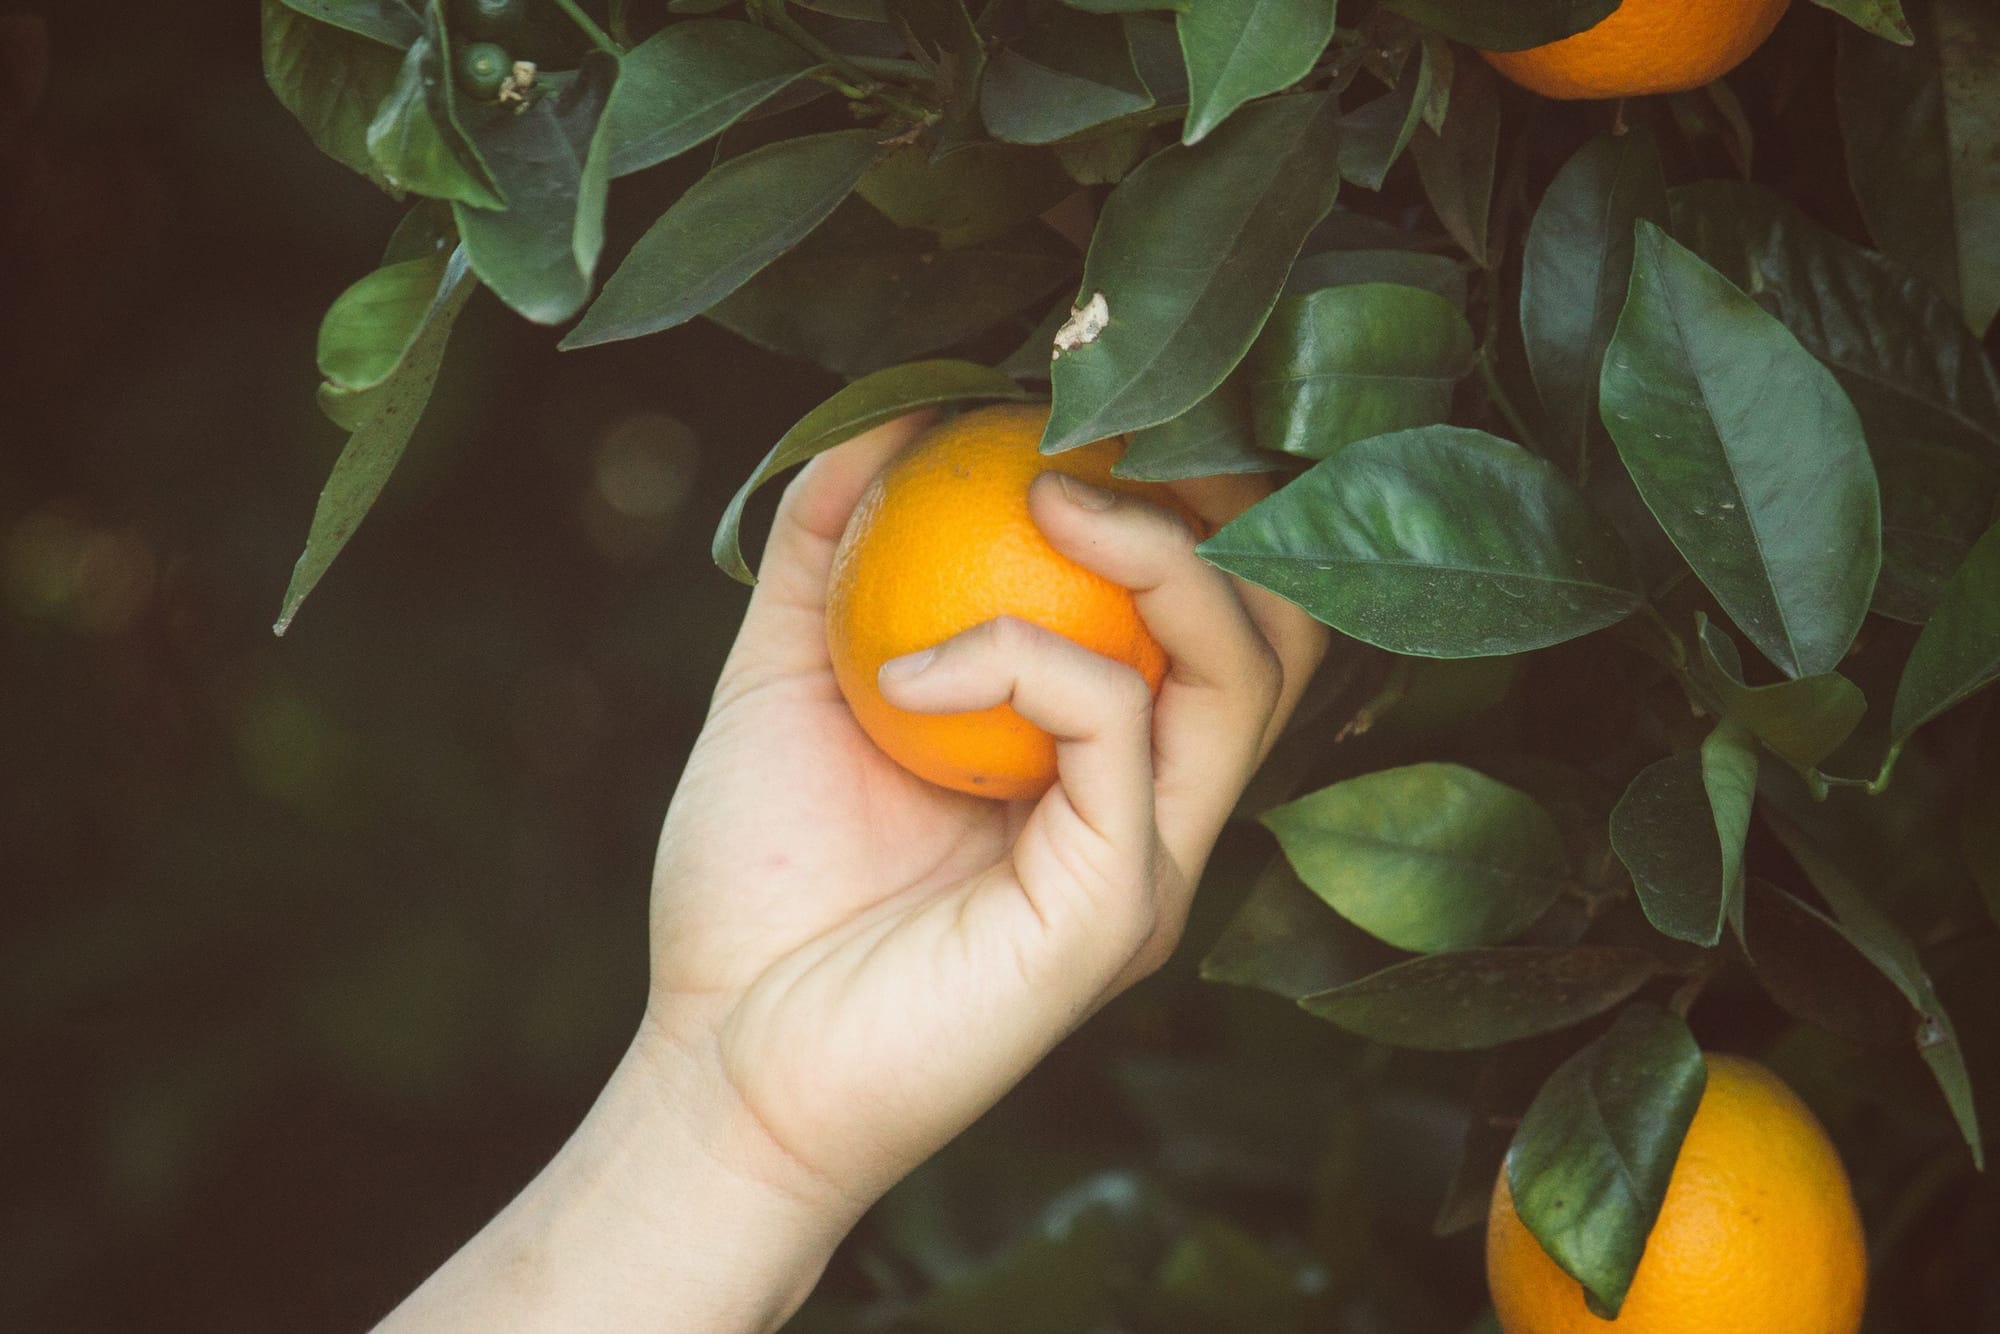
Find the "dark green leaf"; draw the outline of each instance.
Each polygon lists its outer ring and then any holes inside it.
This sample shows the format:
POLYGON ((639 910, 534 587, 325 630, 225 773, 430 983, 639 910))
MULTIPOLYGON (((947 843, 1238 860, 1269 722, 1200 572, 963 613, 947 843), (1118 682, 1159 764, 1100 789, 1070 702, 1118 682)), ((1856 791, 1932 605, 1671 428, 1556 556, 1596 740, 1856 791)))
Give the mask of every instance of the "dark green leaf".
POLYGON ((1319 464, 1221 529, 1201 546, 1202 555, 1225 570, 1278 592, 1331 626, 1390 651, 1432 657, 1466 657, 1523 652, 1587 634, 1622 619, 1639 605, 1623 548, 1570 483, 1549 463, 1506 441, 1472 430, 1440 425, 1362 441, 1319 464))
POLYGON ((753 24, 727 20, 698 20, 669 25, 621 57, 618 81, 605 117, 611 175, 619 177, 671 158, 721 132, 764 101, 815 67, 813 59, 790 41, 753 24))
POLYGON ((1554 901, 1566 874, 1560 836, 1552 818, 1530 796, 1454 763, 1426 763, 1364 775, 1323 789, 1265 813, 1260 821, 1273 831, 1301 879, 1341 915, 1379 939, 1403 949, 1431 952, 1502 943, 1529 926, 1554 901))
POLYGON ((1205 137, 1245 102, 1282 90, 1307 76, 1334 33, 1335 0, 1205 0, 1181 10, 1176 24, 1190 84, 1189 107, 1182 142, 1192 145, 1205 137))
POLYGON ((1610 825, 1613 848, 1630 874, 1647 919, 1664 935, 1706 947, 1718 943, 1726 913, 1741 897, 1743 849, 1755 787, 1756 760, 1744 734, 1726 726, 1713 733, 1700 751, 1676 754, 1651 764, 1635 777, 1613 811, 1610 825))
POLYGON ((1208 1334, 1271 1334, 1275 1331, 1298 1329, 1309 1298, 1297 1262, 1284 1263, 1239 1227, 1223 1220, 1205 1218, 1194 1221, 1162 1262, 1154 1282, 1161 1305, 1179 1320, 1208 1334))
POLYGON ((1000 238, 960 249, 940 249, 928 233, 896 229, 860 201, 850 201, 821 229, 710 310, 708 317, 758 345, 810 360, 844 375, 858 375, 938 351, 988 328, 1027 305, 1045 298, 1075 274, 1076 253, 1051 230, 1033 222, 1000 238))
POLYGON ((803 239, 843 201, 881 153, 876 132, 859 128, 778 141, 724 162, 698 181, 643 234, 580 322, 560 343, 567 349, 621 340, 673 327, 709 309, 803 239))
POLYGON ((1583 145, 1557 173, 1535 213, 1525 243, 1521 283, 1520 318, 1530 368, 1543 405, 1551 441, 1562 458, 1580 460, 1597 425, 1599 381, 1605 353, 1624 301, 1631 271, 1634 225, 1641 217, 1664 225, 1668 217, 1665 179, 1652 137, 1643 131, 1618 136, 1604 135, 1583 145))
POLYGON ((1260 875, 1237 912, 1200 964, 1203 979, 1263 990, 1294 1000, 1337 987, 1385 967, 1397 955, 1344 919, 1304 885, 1288 862, 1279 857, 1260 875))
POLYGON ((1112 472, 1117 476, 1150 481, 1171 481, 1230 474, 1269 472, 1284 468, 1284 460, 1256 448, 1248 399, 1237 377, 1231 377, 1217 390, 1174 419, 1135 433, 1112 472))
POLYGON ((1753 877, 1749 882, 1742 940, 1758 981, 1782 1008, 1799 1018, 1862 1044, 1885 1046, 1905 1044, 1917 1027, 1918 1017, 1904 997, 1849 940, 1840 926, 1816 909, 1766 881, 1753 877))
POLYGON ((1880 507, 1876 481, 1858 418, 1837 382, 1778 321, 1655 225, 1641 220, 1637 235, 1630 292, 1605 361, 1600 389, 1604 422, 1646 504, 1690 565, 1752 641, 1788 676, 1827 672, 1841 660, 1866 614, 1880 562, 1880 507))
POLYGON ((1983 0, 1915 0, 1907 13, 1915 34, 1915 46, 1894 47, 1845 27, 1840 34, 1836 88, 1850 179, 1875 241, 1954 298, 1974 332, 1984 332, 2000 305, 2000 84, 1989 75, 2000 59, 2000 11, 1983 0))
POLYGON ((1664 1200, 1679 1149, 1705 1090, 1707 1071, 1700 1051, 1682 1020, 1653 1008, 1635 1006, 1625 1011, 1608 1033, 1577 1053, 1549 1079, 1521 1122, 1506 1160, 1507 1179, 1517 1214, 1554 1261, 1580 1283, 1608 1317, 1620 1309, 1664 1200))
POLYGON ((1386 7, 1451 38, 1477 48, 1504 51, 1519 50, 1539 46, 1588 29, 1616 10, 1619 0, 1506 0, 1506 4, 1485 0, 1388 0, 1386 7))
POLYGON ((1897 742, 2000 677, 2000 523, 1996 523, 1978 540, 1959 569, 1944 586, 1934 613, 1917 640, 1898 685, 1890 728, 1897 742))
POLYGON ((1345 114, 1342 121, 1341 168, 1344 179, 1367 190, 1380 191, 1388 172, 1410 143, 1432 91, 1435 63, 1428 43, 1414 71, 1406 68, 1391 91, 1345 114))
POLYGON ((1051 146, 1057 160, 1071 180, 1080 185, 1101 185, 1118 183, 1142 159, 1148 146, 1150 126, 1140 123, 1122 123, 1081 137, 1059 141, 1051 146))
POLYGON ((1069 7, 1080 11, 1100 14, 1131 13, 1160 10, 1167 11, 1178 11, 1189 7, 1194 0, 1062 0, 1069 7))
POLYGON ((405 0, 281 0, 287 7, 299 13, 399 50, 407 49, 424 31, 424 24, 416 8, 405 0))
POLYGON ((989 61, 980 95, 980 112, 987 131, 996 139, 1021 144, 1046 144, 1152 107, 1154 99, 1135 68, 1123 25, 1118 19, 1059 10, 1051 12, 1021 46, 1003 48, 989 61))
POLYGON ((712 544, 712 559, 728 574, 747 584, 755 581, 740 552, 739 528, 745 506, 756 489, 775 475, 876 426, 919 409, 967 399, 1022 399, 1028 397, 1009 379, 990 369, 961 361, 929 361, 883 370, 847 385, 800 420, 773 447, 725 508, 712 544))
POLYGON ((381 103, 366 131, 366 146, 376 166, 393 187, 496 211, 508 206, 486 164, 451 116, 452 82, 447 48, 434 36, 422 36, 405 53, 395 86, 381 103))
POLYGON ((1449 299, 1462 312, 1467 301, 1467 285, 1460 264, 1444 256, 1407 251, 1372 249, 1328 250, 1300 257, 1293 265, 1283 295, 1298 296, 1321 288, 1369 283, 1390 283, 1427 290, 1449 299))
POLYGON ((1866 31, 1902 46, 1910 46, 1915 38, 1899 0, 1813 0, 1819 5, 1842 15, 1866 31))
POLYGON ((1450 111, 1440 131, 1427 124, 1418 127, 1409 143, 1421 183, 1439 219, 1454 241, 1480 266, 1488 266, 1489 219, 1498 149, 1499 111, 1497 76, 1480 61, 1456 60, 1450 88, 1450 111))
POLYGON ((1658 960, 1645 951, 1611 945, 1471 949, 1414 959, 1335 989, 1299 998, 1302 1008, 1347 1030, 1387 1045, 1437 1051, 1459 1051, 1487 1048, 1572 1026, 1622 1003, 1659 971, 1658 960))
POLYGON ((1716 699, 1725 718, 1750 732, 1780 758, 1805 774, 1829 756, 1850 736, 1866 711, 1866 701, 1860 689, 1838 673, 1826 673, 1755 687, 1745 684, 1739 652, 1726 631, 1697 612, 1701 679, 1716 699))
POLYGON ((365 517, 396 465, 430 397, 453 324, 476 285, 462 252, 455 252, 441 274, 430 310, 392 375, 369 395, 368 411, 353 423, 353 433, 335 463, 316 506, 306 544, 288 585, 273 633, 282 635, 307 597, 365 517))
POLYGON ((1474 365, 1474 338, 1470 326, 1449 299, 1419 288, 1381 283, 1326 288, 1278 301, 1247 362, 1257 438, 1262 447, 1322 460, 1360 439, 1443 421, 1449 416, 1455 385, 1474 365))
POLYGON ((1919 1019, 1914 1035, 1919 1054, 1931 1068, 1977 1166, 1983 1166, 1983 1146, 1964 1049, 1935 990, 1917 948, 1907 934, 1852 881, 1840 867, 1789 820, 1770 812, 1767 804, 1767 822, 1830 908, 1844 936, 1892 983, 1916 1011, 1919 1019))
POLYGON ((585 56, 574 78, 544 80, 552 87, 521 110, 498 105, 473 108, 467 115, 469 133, 510 203, 505 213, 453 204, 454 216, 472 266, 484 284, 524 318, 548 325, 569 319, 589 297, 604 238, 604 213, 608 183, 604 113, 620 68, 614 58, 595 52, 585 56))
POLYGON ((434 304, 447 259, 441 254, 388 265, 355 282, 330 306, 320 326, 316 356, 320 372, 329 383, 347 390, 366 389, 380 384, 399 366, 434 304))
POLYGON ((394 51, 374 42, 305 18, 277 0, 262 0, 262 57, 266 80, 279 102, 299 120, 316 147, 336 161, 400 195, 376 165, 368 150, 367 131, 378 107, 397 86, 402 62, 394 51))
POLYGON ((1303 239, 1331 207, 1338 183, 1336 109, 1331 97, 1312 95, 1268 99, 1246 107, 1198 146, 1171 146, 1141 165, 1114 189, 1103 208, 1085 265, 1081 295, 1104 294, 1110 322, 1093 341, 1063 352, 1052 367, 1054 409, 1043 447, 1049 453, 1170 420, 1213 391, 1244 355, 1275 303, 1303 239))
POLYGON ((1046 210, 1072 191, 1072 183, 1047 152, 988 142, 975 144, 934 161, 922 147, 913 145, 891 153, 860 181, 855 192, 899 227, 930 230, 947 249, 999 238, 1046 210))

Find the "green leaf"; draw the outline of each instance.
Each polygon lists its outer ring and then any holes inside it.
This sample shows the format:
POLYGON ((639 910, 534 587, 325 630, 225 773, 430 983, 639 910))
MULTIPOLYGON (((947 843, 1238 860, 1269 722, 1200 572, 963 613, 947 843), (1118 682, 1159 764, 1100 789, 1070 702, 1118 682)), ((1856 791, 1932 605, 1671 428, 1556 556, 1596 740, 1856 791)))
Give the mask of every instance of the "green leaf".
POLYGON ((922 146, 912 145, 891 153, 862 178, 855 192, 899 227, 930 230, 945 248, 968 246, 1002 237, 1072 193, 1073 185, 1048 152, 989 142, 977 143, 935 161, 922 146))
POLYGON ((876 131, 857 128, 778 141, 726 161, 698 181, 644 233, 575 328, 559 344, 565 350, 611 342, 674 327, 709 309, 803 239, 845 199, 882 152, 876 131))
POLYGON ((1432 46, 1426 43, 1414 73, 1406 68, 1391 91, 1346 113, 1342 120, 1341 169, 1344 180, 1366 189, 1379 192, 1390 169, 1401 156, 1413 137, 1432 92, 1436 63, 1432 56, 1432 46))
POLYGON ((1791 328, 1804 346, 1833 370, 1860 415, 1878 475, 1883 513, 1883 567, 1871 609, 1919 625, 1927 619, 1943 581, 1962 559, 2000 501, 2000 379, 1954 309, 1921 278, 1884 256, 1860 248, 1815 223, 1787 202, 1758 187, 1714 180, 1670 191, 1675 234, 1791 328))
POLYGON ((1123 24, 1117 19, 1054 9, 1021 45, 1003 48, 989 60, 980 96, 980 113, 987 131, 998 140, 1023 144, 1047 144, 1153 107, 1154 99, 1134 65, 1123 24))
POLYGON ((710 310, 709 318, 760 346, 807 359, 844 375, 859 375, 938 351, 979 333, 1074 279, 1076 252, 1041 223, 1030 223, 1003 237, 960 249, 941 249, 928 233, 897 229, 864 203, 850 201, 814 234, 710 310))
POLYGON ((1174 419, 1135 433, 1112 471, 1115 476, 1148 481, 1173 481, 1229 474, 1269 472, 1284 468, 1284 460, 1256 448, 1248 399, 1239 378, 1232 376, 1218 389, 1174 419))
POLYGON ((1758 982, 1781 1008, 1801 1019, 1856 1042, 1879 1047, 1904 1044, 1917 1026, 1917 1017, 1904 997, 1850 941, 1840 925, 1815 908, 1766 881, 1753 877, 1749 882, 1742 941, 1758 982))
POLYGON ((1178 35, 1189 77, 1190 97, 1183 142, 1191 145, 1203 139, 1244 103, 1288 87, 1307 76, 1334 34, 1335 0, 1205 0, 1182 9, 1177 20, 1178 35))
POLYGON ((1370 283, 1387 283, 1424 289, 1444 297, 1463 312, 1467 299, 1467 286, 1461 265, 1445 256, 1406 251, 1376 249, 1326 250, 1298 258, 1293 265, 1284 290, 1284 296, 1297 296, 1324 288, 1370 283))
POLYGON ((1670 937, 1705 947, 1718 943, 1725 915, 1741 900, 1743 850, 1755 788, 1756 756, 1743 733, 1726 725, 1713 732, 1699 751, 1676 754, 1651 764, 1634 778, 1612 812, 1610 829, 1613 848, 1632 877, 1642 909, 1655 928, 1670 937))
POLYGON ((1241 514, 1200 546, 1201 555, 1223 569, 1282 594, 1330 626, 1394 652, 1446 658, 1518 653, 1571 639, 1619 621, 1640 605, 1623 548, 1575 489, 1553 466, 1510 443, 1468 428, 1433 426, 1356 442, 1241 514))
POLYGON ((1142 123, 1121 123, 1115 126, 1079 137, 1059 141, 1050 146, 1059 164, 1074 183, 1085 186, 1116 184, 1139 163, 1146 153, 1151 127, 1142 123))
POLYGON ((1247 366, 1259 444, 1306 458, 1324 459, 1360 439, 1444 421, 1449 415, 1456 382, 1472 369, 1475 349, 1472 329, 1449 299, 1419 288, 1381 283, 1325 288, 1279 301, 1252 350, 1247 366))
POLYGON ((551 90, 520 110, 499 106, 477 107, 467 116, 469 133, 510 203, 504 214, 453 202, 454 215, 471 264, 483 283, 519 314, 537 323, 554 324, 571 318, 589 297, 604 238, 604 214, 608 184, 604 114, 620 67, 612 57, 595 51, 585 56, 574 78, 545 79, 551 90))
POLYGON ((266 81, 281 104, 297 118, 317 148, 336 161, 400 196, 376 165, 368 150, 367 131, 377 109, 397 86, 402 63, 394 51, 377 43, 300 16, 278 0, 262 0, 261 50, 266 81))
POLYGON ((1976 1165, 1983 1169, 1983 1146, 1964 1049, 1936 992, 1913 940, 1790 820, 1769 810, 1765 807, 1768 824, 1831 909, 1842 933, 1901 993, 1917 1013, 1916 1046, 1941 1089, 1976 1165))
POLYGON ((745 505, 754 491, 770 478, 869 429, 916 410, 945 403, 974 399, 1020 400, 1029 397, 1008 378, 988 368, 962 361, 936 360, 885 369, 847 385, 796 423, 774 446, 727 505, 712 543, 712 558, 721 569, 746 585, 756 582, 741 554, 739 530, 745 505))
POLYGON ((1601 945, 1470 949, 1414 959, 1335 989, 1300 997, 1302 1008, 1349 1031, 1392 1046, 1435 1051, 1466 1051, 1496 1046, 1572 1026, 1621 1004, 1659 971, 1658 959, 1643 950, 1601 945))
POLYGON ((366 147, 381 175, 397 188, 486 209, 504 209, 507 205, 480 154, 451 116, 452 82, 447 48, 441 42, 442 28, 435 28, 437 35, 420 36, 405 53, 396 83, 380 104, 366 132, 366 147))
POLYGON ((1845 27, 1840 33, 1836 85, 1839 115, 1850 180, 1871 234, 1879 244, 1954 298, 1972 331, 1984 332, 2000 307, 2000 85, 1989 74, 2000 60, 2000 12, 1982 0, 1915 0, 1908 12, 1916 43, 1909 47, 1890 46, 1845 27))
POLYGON ((367 411, 358 418, 318 500, 305 547, 288 584, 273 633, 283 635, 305 599, 326 572, 375 501, 402 454, 428 402, 454 322, 476 286, 462 250, 454 253, 442 271, 430 309, 391 376, 370 394, 367 411))
POLYGON ((1042 448, 1051 453, 1172 419, 1213 391, 1244 355, 1269 314, 1305 236, 1331 208, 1337 185, 1337 107, 1325 94, 1268 99, 1246 107, 1196 147, 1175 145, 1150 158, 1121 182, 1106 200, 1086 260, 1079 305, 1100 292, 1108 305, 1109 323, 1093 341, 1063 352, 1051 367, 1054 407, 1042 448))
POLYGON ((287 7, 319 22, 337 27, 400 51, 408 48, 424 31, 424 24, 416 9, 404 0, 281 0, 287 7))
POLYGON ((1590 140, 1558 172, 1536 210, 1526 238, 1521 283, 1520 318, 1529 365, 1545 412, 1549 438, 1561 458, 1582 460, 1598 421, 1599 382, 1605 354, 1626 295, 1631 271, 1635 222, 1642 218, 1664 224, 1669 216, 1665 180, 1653 137, 1642 131, 1590 140))
POLYGON ((1655 225, 1641 220, 1638 227, 1630 292, 1606 358, 1600 387, 1604 421, 1641 496, 1688 563, 1753 642, 1788 676, 1827 672, 1842 659, 1866 613, 1880 563, 1880 509, 1877 485, 1858 417, 1836 381, 1779 322, 1655 225))
POLYGON ((619 77, 604 118, 611 176, 622 176, 667 160, 723 131, 767 99, 816 67, 814 60, 789 40, 753 24, 728 20, 697 20, 668 25, 621 57, 619 77))
POLYGON ((1497 159, 1500 111, 1496 76, 1483 62, 1467 59, 1456 61, 1450 87, 1450 111, 1440 131, 1426 124, 1416 128, 1409 145, 1423 187, 1448 235, 1481 267, 1489 266, 1489 220, 1497 159))
POLYGON ((1803 774, 1809 774, 1851 735, 1866 711, 1866 700, 1858 686, 1837 673, 1826 673, 1755 687, 1745 684, 1740 654, 1727 632, 1697 611, 1697 634, 1700 650, 1699 677, 1718 702, 1724 717, 1751 733, 1781 759, 1803 774))
POLYGON ((1521 932, 1548 908, 1566 879, 1565 861, 1557 826, 1545 810, 1526 794, 1456 764, 1425 763, 1369 774, 1327 787, 1265 813, 1260 821, 1273 831, 1299 877, 1343 917, 1381 940, 1405 950, 1433 952, 1502 943, 1521 932))
POLYGON ((1552 1075, 1523 1118, 1506 1158, 1507 1179, 1517 1213, 1551 1258, 1581 1284, 1609 1319, 1621 1307, 1665 1197, 1679 1149, 1705 1090, 1707 1071, 1701 1052, 1681 1019, 1650 1007, 1635 1006, 1625 1011, 1607 1034, 1578 1052, 1552 1075))
POLYGON ((1961 567, 1944 586, 1936 610, 1915 643, 1897 688, 1890 731, 1897 744, 1969 696, 2000 678, 2000 523, 1994 524, 1974 546, 1961 567))
POLYGON ((1297 1329, 1306 1309, 1309 1291, 1297 1261, 1283 1262, 1235 1224, 1220 1219, 1199 1218, 1181 1236, 1161 1264, 1153 1284, 1163 1307, 1187 1326, 1207 1334, 1270 1334, 1274 1331, 1297 1329))
POLYGON ((1279 856, 1265 869, 1199 967, 1203 979, 1267 991, 1293 1000, 1332 989, 1381 969, 1397 955, 1334 912, 1302 882, 1286 860, 1279 856))
POLYGON ((1508 51, 1538 46, 1581 32, 1599 23, 1616 9, 1620 0, 1507 0, 1506 4, 1486 0, 1387 0, 1385 7, 1457 41, 1485 50, 1508 51))
POLYGON ((1817 4, 1841 15, 1868 32, 1902 46, 1914 44, 1914 34, 1899 0, 1813 0, 1817 4))
POLYGON ((438 254, 387 265, 359 279, 336 299, 323 318, 318 335, 317 360, 321 375, 331 384, 348 391, 378 386, 399 367, 433 307, 448 257, 438 254))

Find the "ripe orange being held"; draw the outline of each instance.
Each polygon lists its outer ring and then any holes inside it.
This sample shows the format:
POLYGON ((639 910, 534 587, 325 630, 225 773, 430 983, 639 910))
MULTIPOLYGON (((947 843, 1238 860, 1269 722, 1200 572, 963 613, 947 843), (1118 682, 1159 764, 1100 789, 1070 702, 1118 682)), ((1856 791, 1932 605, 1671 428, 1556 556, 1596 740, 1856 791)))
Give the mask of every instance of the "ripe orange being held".
POLYGON ((1694 89, 1723 75, 1746 59, 1770 34, 1788 7, 1789 0, 1624 0, 1616 10, 1593 27, 1558 41, 1521 51, 1480 53, 1508 79, 1547 97, 1564 100, 1614 98, 1694 89))
POLYGON ((1050 737, 1007 706, 960 714, 924 715, 897 709, 879 691, 876 674, 886 660, 933 646, 961 631, 1003 615, 1032 622, 1136 669, 1156 691, 1167 667, 1164 653, 1143 624, 1130 592, 1059 554, 1042 535, 1028 511, 1028 487, 1040 472, 1053 471, 1179 508, 1166 488, 1112 477, 1111 468, 1124 451, 1122 436, 1046 457, 1037 448, 1049 414, 1046 406, 1007 405, 975 409, 924 432, 876 477, 857 506, 835 555, 827 602, 827 639, 837 682, 862 728, 886 754, 926 780, 964 792, 1007 800, 1038 796, 1056 779, 1055 747, 1050 737))
POLYGON ((1853 1334, 1861 1328, 1866 1284, 1866 1255, 1861 1223, 1843 1165, 1820 1123, 1784 1082, 1754 1060, 1710 1054, 1705 1091, 1674 1167, 1665 1201, 1617 1321, 1601 1321, 1587 1310, 1582 1286, 1557 1266, 1517 1216, 1503 1169, 1493 1192, 1487 1240, 1488 1283, 1504 1334, 1718 1334, 1853 1334))

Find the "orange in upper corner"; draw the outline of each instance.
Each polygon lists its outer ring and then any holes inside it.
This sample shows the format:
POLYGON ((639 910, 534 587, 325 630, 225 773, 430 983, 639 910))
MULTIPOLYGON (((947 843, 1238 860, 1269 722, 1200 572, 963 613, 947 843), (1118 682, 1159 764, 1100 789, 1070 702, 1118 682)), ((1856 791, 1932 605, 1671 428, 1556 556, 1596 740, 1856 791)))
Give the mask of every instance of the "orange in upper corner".
POLYGON ((961 714, 923 715, 895 708, 879 692, 876 673, 889 658, 924 649, 1002 614, 1033 622, 1138 670, 1157 692, 1167 666, 1164 652, 1146 629, 1130 592, 1061 555, 1045 539, 1028 512, 1028 488, 1040 472, 1055 471, 1187 512, 1164 487, 1112 477, 1125 440, 1118 436, 1052 456, 1038 452, 1048 406, 1007 405, 976 409, 943 422, 918 437, 877 476, 860 501, 835 554, 827 602, 828 643, 836 679, 855 716, 876 745, 910 771, 942 786, 981 796, 1017 800, 1040 795, 1057 777, 1053 739, 1006 706, 961 714))
POLYGON ((1566 100, 1613 98, 1693 89, 1722 76, 1742 62, 1771 34, 1791 0, 1623 0, 1618 9, 1590 29, 1548 44, 1516 52, 1480 52, 1485 59, 1509 79, 1547 97, 1566 100))

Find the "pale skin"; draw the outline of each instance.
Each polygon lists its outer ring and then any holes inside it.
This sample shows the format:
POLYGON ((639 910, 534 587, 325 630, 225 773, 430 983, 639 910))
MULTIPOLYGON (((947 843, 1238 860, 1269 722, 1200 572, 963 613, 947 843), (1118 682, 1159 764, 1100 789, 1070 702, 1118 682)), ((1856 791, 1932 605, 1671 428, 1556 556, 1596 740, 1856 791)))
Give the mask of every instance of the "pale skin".
MULTIPOLYGON (((868 481, 927 421, 919 415, 873 430, 808 463, 783 497, 749 609, 663 827, 653 878, 651 998, 635 1039, 582 1125, 529 1187, 383 1321, 383 1330, 639 1331, 744 1334, 777 1329, 807 1296, 841 1237, 886 1189, 968 1126, 1078 1024, 1172 953, 1212 844, 1326 648, 1325 632, 1295 608, 1200 561, 1188 525, 1165 509, 1044 474, 1030 491, 1031 513, 1057 550, 1132 590, 1171 665, 1156 699, 1135 671, 1021 621, 994 620, 883 668, 881 689, 900 708, 945 713, 1007 702, 1058 739, 1058 782, 1040 800, 1004 803, 955 794, 909 775, 875 748, 847 711, 827 659, 823 620, 827 574, 840 533, 868 481)), ((1183 501, 1214 522, 1262 492, 1256 480, 1221 479, 1180 488, 1183 501)))

